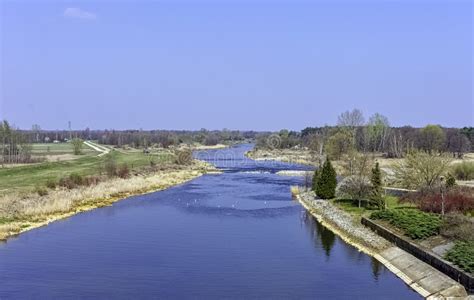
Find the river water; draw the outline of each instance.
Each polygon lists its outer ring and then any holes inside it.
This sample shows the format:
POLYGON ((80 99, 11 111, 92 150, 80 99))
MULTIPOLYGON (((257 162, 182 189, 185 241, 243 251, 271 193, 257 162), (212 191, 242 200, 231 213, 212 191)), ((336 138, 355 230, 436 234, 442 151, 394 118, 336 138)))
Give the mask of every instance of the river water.
POLYGON ((0 245, 0 299, 124 298, 158 298, 162 299, 189 298, 220 299, 224 298, 265 299, 411 299, 420 297, 381 264, 347 244, 322 226, 297 203, 291 199, 290 186, 302 183, 302 178, 274 175, 277 170, 303 170, 304 166, 286 163, 253 161, 242 156, 252 145, 240 145, 229 149, 198 152, 195 156, 209 161, 224 170, 224 174, 203 176, 187 183, 163 191, 128 198, 113 205, 81 214, 23 234, 0 245))

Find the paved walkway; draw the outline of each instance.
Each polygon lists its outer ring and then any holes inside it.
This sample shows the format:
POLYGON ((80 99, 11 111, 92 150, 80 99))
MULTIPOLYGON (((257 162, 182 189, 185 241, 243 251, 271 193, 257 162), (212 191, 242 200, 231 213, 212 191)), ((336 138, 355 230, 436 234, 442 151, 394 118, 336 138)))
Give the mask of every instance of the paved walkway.
POLYGON ((446 275, 429 265, 423 262, 400 248, 393 246, 373 256, 382 263, 391 271, 421 295, 426 298, 431 299, 444 299, 448 298, 467 299, 467 294, 463 286, 446 275))

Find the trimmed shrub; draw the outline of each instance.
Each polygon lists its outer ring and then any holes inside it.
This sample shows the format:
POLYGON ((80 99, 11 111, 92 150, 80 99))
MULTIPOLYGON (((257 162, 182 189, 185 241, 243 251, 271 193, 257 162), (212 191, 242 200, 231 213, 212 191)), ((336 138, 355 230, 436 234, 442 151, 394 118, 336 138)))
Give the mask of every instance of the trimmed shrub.
POLYGON ((461 162, 463 163, 455 164, 452 168, 452 170, 455 177, 459 180, 474 180, 474 162, 461 162))
POLYGON ((414 209, 393 209, 389 210, 384 210, 375 212, 370 215, 370 218, 376 220, 383 220, 387 221, 394 226, 404 231, 406 235, 413 239, 422 239, 439 234, 442 223, 442 221, 440 217, 436 215, 419 211, 414 209))
POLYGON ((459 241, 446 253, 445 258, 450 261, 457 265, 464 270, 470 273, 474 273, 474 241, 459 241))
POLYGON ((315 191, 318 196, 323 199, 330 199, 335 197, 335 191, 337 186, 337 182, 336 173, 329 159, 326 159, 316 184, 316 189, 315 191))

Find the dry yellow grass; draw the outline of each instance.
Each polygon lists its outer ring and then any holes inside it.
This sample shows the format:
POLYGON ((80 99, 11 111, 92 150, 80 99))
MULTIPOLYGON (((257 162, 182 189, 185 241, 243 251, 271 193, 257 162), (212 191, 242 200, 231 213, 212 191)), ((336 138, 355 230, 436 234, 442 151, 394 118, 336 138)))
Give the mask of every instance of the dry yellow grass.
POLYGON ((49 223, 56 220, 71 216, 77 213, 112 204, 112 203, 130 195, 140 194, 153 191, 161 190, 187 181, 197 177, 214 168, 198 164, 198 166, 190 167, 184 170, 173 170, 161 171, 148 176, 136 176, 126 179, 116 178, 101 182, 96 185, 89 186, 72 189, 63 189, 51 190, 46 196, 39 196, 36 194, 23 195, 17 194, 9 194, 0 196, 0 220, 5 220, 0 223, 0 240, 8 237, 49 223))
POLYGON ((297 186, 292 186, 290 187, 291 193, 293 198, 296 198, 300 193, 300 188, 297 186))

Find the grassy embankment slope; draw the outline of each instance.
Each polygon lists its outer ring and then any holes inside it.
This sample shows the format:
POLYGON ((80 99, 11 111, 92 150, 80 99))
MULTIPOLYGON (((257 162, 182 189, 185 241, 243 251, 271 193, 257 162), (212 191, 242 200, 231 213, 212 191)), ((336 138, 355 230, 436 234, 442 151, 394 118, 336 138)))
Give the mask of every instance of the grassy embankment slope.
MULTIPOLYGON (((52 162, 48 161, 41 163, 21 166, 17 166, 13 168, 0 168, 0 196, 2 193, 21 192, 30 192, 39 186, 45 186, 48 180, 58 180, 72 173, 76 173, 83 176, 98 175, 103 171, 101 169, 106 157, 98 157, 94 151, 87 154, 81 155, 74 159, 57 161, 52 162)), ((145 155, 140 152, 122 152, 114 151, 110 154, 115 158, 117 164, 126 164, 133 170, 138 170, 145 166, 149 166, 151 160, 158 165, 162 165, 168 162, 171 162, 173 157, 170 153, 160 153, 145 155)))
POLYGON ((107 205, 130 195, 139 194, 164 189, 185 182, 210 171, 216 170, 211 166, 199 161, 193 161, 183 164, 176 164, 177 156, 166 149, 156 150, 146 154, 138 150, 124 150, 120 149, 99 157, 97 152, 87 152, 78 158, 62 161, 45 162, 8 168, 0 168, 0 240, 27 230, 41 226, 53 221, 73 215, 80 212, 107 205), (62 186, 47 187, 49 181, 58 183, 61 179, 67 178, 72 174, 78 175, 82 178, 92 177, 96 180, 91 184, 79 184, 70 189, 62 186), (125 178, 106 175, 104 163, 112 158, 117 166, 127 165, 131 173, 125 178))

